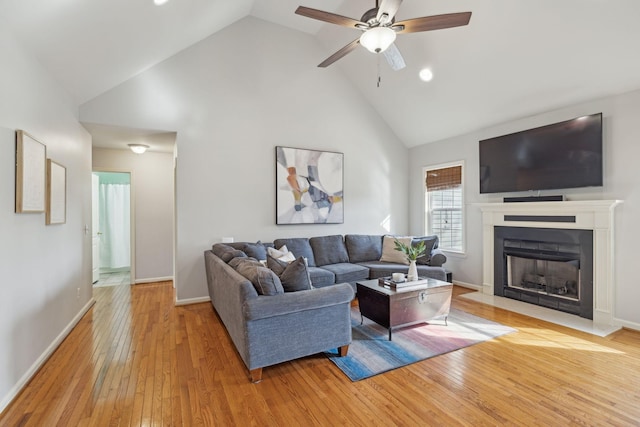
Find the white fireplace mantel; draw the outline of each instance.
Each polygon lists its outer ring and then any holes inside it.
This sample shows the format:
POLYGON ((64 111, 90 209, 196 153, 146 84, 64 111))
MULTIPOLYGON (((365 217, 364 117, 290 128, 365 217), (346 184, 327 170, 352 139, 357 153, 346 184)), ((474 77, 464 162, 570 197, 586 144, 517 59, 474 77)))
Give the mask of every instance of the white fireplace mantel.
POLYGON ((481 209, 483 221, 483 294, 494 295, 494 226, 593 230, 594 256, 593 270, 594 290, 593 322, 598 324, 613 325, 613 298, 615 290, 613 241, 614 237, 614 208, 623 202, 619 200, 597 200, 593 201, 522 202, 474 204, 481 209))

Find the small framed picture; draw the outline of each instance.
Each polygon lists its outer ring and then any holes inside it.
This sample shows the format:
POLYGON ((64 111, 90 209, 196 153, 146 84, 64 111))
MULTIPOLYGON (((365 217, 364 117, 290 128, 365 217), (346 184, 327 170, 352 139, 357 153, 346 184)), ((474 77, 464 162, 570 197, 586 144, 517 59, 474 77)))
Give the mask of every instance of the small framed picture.
POLYGON ((57 224, 64 224, 66 221, 66 168, 50 159, 47 159, 47 163, 46 220, 46 225, 57 224))
POLYGON ((16 186, 15 193, 16 197, 15 210, 16 213, 37 213, 45 211, 45 182, 46 160, 46 146, 24 131, 18 130, 16 133, 16 177, 15 182, 16 186))

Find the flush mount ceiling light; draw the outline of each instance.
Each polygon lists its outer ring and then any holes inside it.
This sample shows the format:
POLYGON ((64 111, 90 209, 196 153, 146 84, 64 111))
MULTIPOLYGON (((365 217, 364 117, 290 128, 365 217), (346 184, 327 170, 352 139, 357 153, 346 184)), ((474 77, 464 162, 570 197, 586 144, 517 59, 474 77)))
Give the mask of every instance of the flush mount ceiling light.
POLYGON ((427 68, 424 68, 426 69, 422 69, 419 73, 419 76, 421 80, 427 82, 432 80, 433 76, 433 74, 431 70, 427 68))
POLYGON ((360 44, 373 53, 378 53, 383 52, 396 40, 396 32, 392 29, 388 27, 373 27, 362 34, 360 38, 360 44))
POLYGON ((149 147, 148 145, 140 144, 128 144, 128 145, 133 152, 137 154, 143 154, 149 147))

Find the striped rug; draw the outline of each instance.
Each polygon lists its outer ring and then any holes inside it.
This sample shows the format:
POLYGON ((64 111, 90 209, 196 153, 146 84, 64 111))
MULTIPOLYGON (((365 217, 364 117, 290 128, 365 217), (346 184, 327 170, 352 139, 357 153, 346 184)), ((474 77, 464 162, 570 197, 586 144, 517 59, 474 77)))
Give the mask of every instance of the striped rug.
POLYGON ((388 341, 388 330, 365 317, 363 325, 360 325, 360 314, 357 307, 353 307, 351 313, 353 339, 346 357, 339 357, 336 350, 325 353, 329 359, 343 371, 353 382, 389 371, 412 363, 470 346, 515 331, 515 329, 475 316, 460 310, 452 309, 445 327, 444 319, 393 330, 392 341, 388 341))

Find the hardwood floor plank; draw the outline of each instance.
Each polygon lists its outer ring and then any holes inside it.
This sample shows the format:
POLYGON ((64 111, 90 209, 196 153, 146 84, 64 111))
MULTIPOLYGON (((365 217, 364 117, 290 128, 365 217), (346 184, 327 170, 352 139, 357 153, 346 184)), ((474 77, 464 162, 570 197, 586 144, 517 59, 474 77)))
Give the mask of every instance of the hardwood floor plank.
POLYGON ((353 383, 321 354, 265 368, 261 384, 250 384, 247 370, 210 303, 174 307, 175 296, 171 281, 143 285, 94 288, 95 304, 25 388, 0 416, 0 426, 118 426, 169 425, 173 426, 256 425, 264 426, 319 425, 387 426, 392 425, 596 425, 629 426, 640 425, 640 331, 623 330, 601 338, 458 297, 469 290, 454 286, 453 307, 514 327, 517 332, 353 383))

